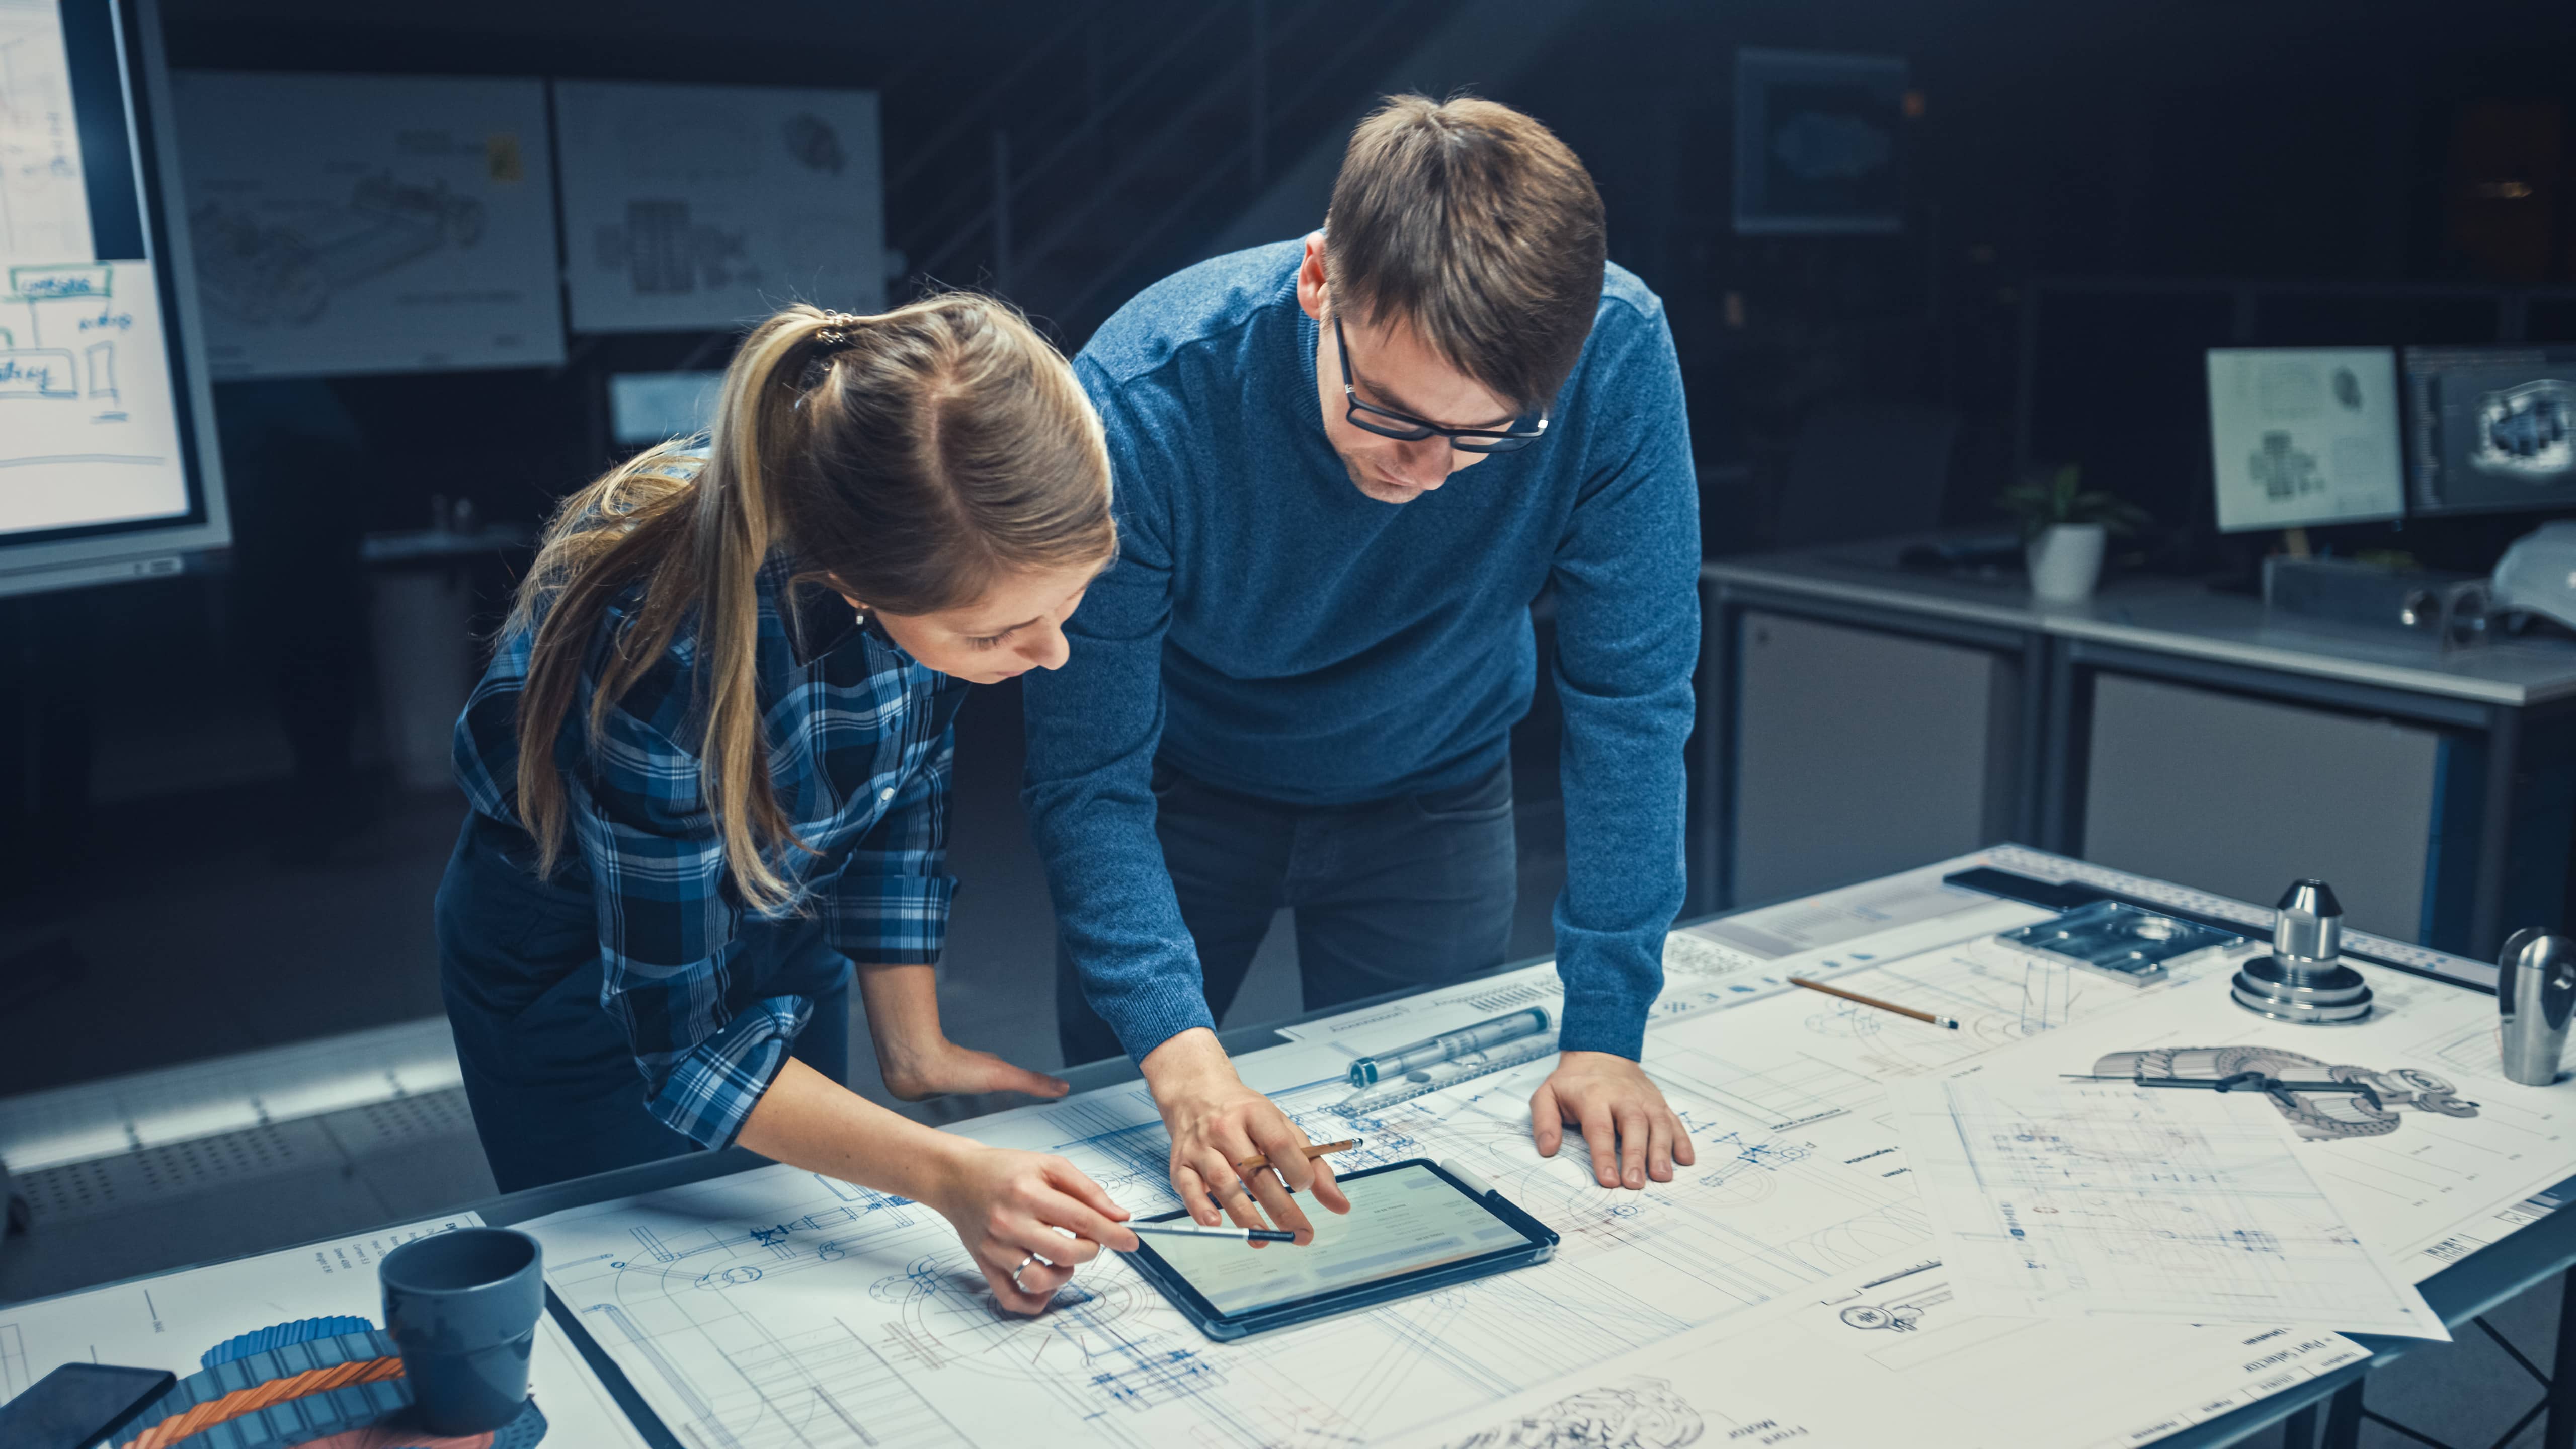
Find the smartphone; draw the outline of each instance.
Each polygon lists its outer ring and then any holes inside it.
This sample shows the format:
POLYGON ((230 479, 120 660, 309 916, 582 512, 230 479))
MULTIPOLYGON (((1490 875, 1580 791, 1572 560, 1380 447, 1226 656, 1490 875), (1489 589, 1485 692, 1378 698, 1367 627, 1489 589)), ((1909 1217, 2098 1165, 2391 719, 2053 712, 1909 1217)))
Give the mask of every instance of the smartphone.
POLYGON ((57 1368, 20 1395, 0 1406, 0 1444, 12 1449, 88 1449, 128 1426, 137 1416, 177 1382, 170 1371, 73 1362, 57 1368))

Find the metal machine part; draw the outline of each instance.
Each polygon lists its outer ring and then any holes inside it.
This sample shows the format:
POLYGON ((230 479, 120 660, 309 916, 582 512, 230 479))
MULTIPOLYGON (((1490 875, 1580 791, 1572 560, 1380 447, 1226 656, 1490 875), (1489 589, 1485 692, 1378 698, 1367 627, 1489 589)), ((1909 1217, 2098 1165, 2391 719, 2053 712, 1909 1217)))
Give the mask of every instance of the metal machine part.
POLYGON ((2576 938, 2534 929, 2519 931, 2506 942, 2500 955, 2497 991, 2500 1015, 2500 1045, 2504 1074, 2511 1080, 2526 1085, 2547 1085, 2556 1079, 2572 1016, 2576 1011, 2576 938))
POLYGON ((2239 1005, 2272 1019, 2309 1024, 2349 1023, 2367 1018, 2373 1009, 2372 992, 2357 971, 2339 961, 2341 908, 2329 885, 2319 879, 2295 881, 2278 903, 2273 954, 2250 962, 2234 975, 2231 995, 2239 1005))
POLYGON ((2144 986, 2167 977, 2165 962, 2239 939, 2234 934, 2119 902, 2098 901, 2066 912, 2051 920, 1998 934, 1996 939, 2005 944, 2099 972, 2132 985, 2144 986))
POLYGON ((2464 1118, 2479 1116, 2479 1104, 2460 1097, 2455 1086, 2443 1078, 2413 1069, 2381 1070, 2323 1060, 2259 1043, 2229 1046, 2162 1048, 2105 1054, 2095 1062, 2093 1076, 2132 1079, 2138 1086, 2202 1088, 2222 1093, 2244 1091, 2264 1097, 2305 1139, 2328 1140, 2385 1135, 2397 1131, 2407 1110, 2439 1117, 2464 1118))

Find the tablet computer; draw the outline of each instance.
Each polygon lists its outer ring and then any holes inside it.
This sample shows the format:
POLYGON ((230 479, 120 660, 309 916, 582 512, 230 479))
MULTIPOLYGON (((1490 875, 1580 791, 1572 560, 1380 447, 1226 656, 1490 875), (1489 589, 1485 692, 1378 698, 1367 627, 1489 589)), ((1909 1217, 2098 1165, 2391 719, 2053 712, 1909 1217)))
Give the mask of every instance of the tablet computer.
MULTIPOLYGON (((1408 1159, 1339 1177, 1352 1211, 1340 1216, 1308 1205, 1317 1235, 1306 1247, 1276 1244, 1256 1249, 1239 1239, 1147 1236, 1127 1261, 1212 1339, 1227 1340, 1285 1327, 1544 1261, 1553 1254, 1559 1236, 1463 1169, 1425 1159, 1408 1159)), ((1174 1221, 1186 1215, 1176 1211, 1146 1221, 1174 1221)))

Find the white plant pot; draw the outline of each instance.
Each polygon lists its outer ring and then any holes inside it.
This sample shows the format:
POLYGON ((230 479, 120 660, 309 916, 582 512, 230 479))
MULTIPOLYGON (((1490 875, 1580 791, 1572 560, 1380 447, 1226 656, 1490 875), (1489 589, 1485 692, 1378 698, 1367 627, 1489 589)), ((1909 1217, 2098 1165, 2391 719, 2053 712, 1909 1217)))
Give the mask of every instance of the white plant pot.
POLYGON ((2026 563, 2033 596, 2048 603, 2073 603, 2088 599, 2093 593, 2101 571, 2106 539, 2106 528, 2099 524, 2062 524, 2052 525, 2026 545, 2026 563))

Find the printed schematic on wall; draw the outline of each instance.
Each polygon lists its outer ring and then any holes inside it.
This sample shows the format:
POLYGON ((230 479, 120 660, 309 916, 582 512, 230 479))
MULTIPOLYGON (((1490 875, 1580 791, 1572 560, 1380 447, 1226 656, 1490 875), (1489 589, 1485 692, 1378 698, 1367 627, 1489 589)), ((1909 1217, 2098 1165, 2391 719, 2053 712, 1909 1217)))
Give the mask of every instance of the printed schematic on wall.
POLYGON ((174 327, 146 148, 141 137, 132 13, 105 0, 0 0, 0 593, 44 586, 37 578, 77 558, 97 577, 97 561, 128 546, 135 531, 190 530, 189 547, 220 542, 220 504, 210 500, 211 480, 195 471, 184 359, 174 327))

